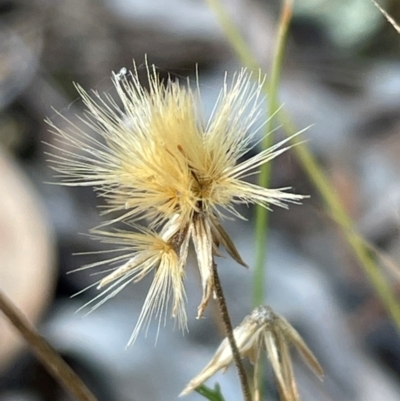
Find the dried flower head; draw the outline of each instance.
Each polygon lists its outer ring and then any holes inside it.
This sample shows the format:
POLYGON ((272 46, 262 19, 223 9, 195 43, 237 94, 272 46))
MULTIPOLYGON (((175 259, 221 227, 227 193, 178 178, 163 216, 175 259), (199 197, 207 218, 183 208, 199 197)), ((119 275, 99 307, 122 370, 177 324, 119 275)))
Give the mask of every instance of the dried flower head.
POLYGON ((113 251, 118 252, 118 256, 84 266, 81 270, 103 265, 112 265, 117 264, 117 268, 96 283, 98 289, 104 289, 100 294, 84 305, 81 309, 92 305, 91 312, 118 293, 130 283, 140 281, 150 273, 154 273, 154 277, 134 330, 128 342, 128 346, 135 341, 143 324, 147 328, 152 316, 157 317, 159 328, 164 318, 165 324, 166 311, 170 308, 171 316, 175 318, 179 328, 183 331, 187 329, 187 321, 184 302, 186 298, 183 282, 185 274, 185 268, 189 239, 189 234, 176 231, 177 227, 173 219, 158 233, 140 226, 132 225, 132 230, 105 231, 100 229, 92 230, 93 236, 118 248, 113 251))
MULTIPOLYGON (((254 378, 255 400, 259 400, 259 378, 258 369, 262 350, 266 351, 276 377, 281 399, 285 401, 297 401, 299 397, 293 373, 292 364, 289 352, 289 344, 295 345, 302 358, 311 370, 321 379, 323 378, 323 371, 317 360, 298 333, 286 319, 274 313, 269 306, 259 306, 233 331, 240 355, 248 358, 254 365, 254 378)), ((232 351, 227 339, 224 339, 211 361, 196 377, 192 379, 180 395, 185 395, 192 391, 221 369, 225 370, 233 362, 232 351)))
POLYGON ((99 283, 101 288, 113 281, 113 289, 106 293, 107 299, 118 291, 117 287, 138 279, 151 270, 155 270, 155 281, 145 303, 141 317, 158 313, 165 305, 164 300, 173 293, 174 312, 183 319, 182 305, 184 294, 181 281, 186 260, 188 242, 192 241, 196 252, 204 296, 199 306, 198 317, 202 314, 213 292, 212 265, 218 247, 223 246, 234 260, 245 265, 233 243, 219 221, 227 213, 241 218, 234 205, 255 203, 267 207, 271 205, 285 206, 285 202, 298 202, 304 197, 286 192, 288 188, 274 189, 263 188, 243 180, 261 165, 271 160, 286 150, 287 139, 245 161, 238 162, 254 145, 255 123, 262 109, 261 94, 262 82, 253 82, 249 73, 244 70, 234 76, 231 85, 225 79, 218 101, 208 122, 204 124, 199 111, 199 92, 170 79, 161 83, 154 67, 147 66, 149 89, 145 89, 140 82, 136 67, 128 75, 125 71, 112 75, 118 97, 116 101, 109 94, 99 95, 96 91, 90 95, 77 85, 78 90, 87 109, 81 120, 92 133, 88 133, 68 120, 62 129, 48 121, 58 140, 64 142, 52 156, 53 168, 60 173, 64 185, 94 186, 96 191, 105 200, 104 213, 113 212, 115 217, 107 223, 130 222, 147 226, 149 231, 130 235, 124 232, 96 234, 105 236, 109 241, 131 243, 136 255, 127 256, 126 261, 99 283))

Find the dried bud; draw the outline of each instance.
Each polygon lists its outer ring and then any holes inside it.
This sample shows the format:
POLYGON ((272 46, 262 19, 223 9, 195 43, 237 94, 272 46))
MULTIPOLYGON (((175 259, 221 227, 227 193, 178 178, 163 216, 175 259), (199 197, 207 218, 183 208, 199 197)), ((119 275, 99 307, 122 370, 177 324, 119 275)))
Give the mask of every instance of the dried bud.
MULTIPOLYGON (((297 401, 299 397, 293 371, 289 350, 290 343, 294 345, 309 368, 321 379, 323 378, 323 370, 315 357, 296 330, 290 324, 286 319, 274 313, 270 306, 260 306, 244 319, 242 323, 234 329, 234 335, 240 355, 249 359, 254 366, 254 378, 255 400, 259 400, 258 390, 260 387, 258 382, 259 378, 258 371, 260 360, 261 352, 265 351, 271 363, 277 382, 282 401, 297 401)), ((192 391, 221 369, 225 370, 233 361, 232 352, 228 340, 224 339, 210 363, 186 386, 181 395, 185 395, 192 391)))

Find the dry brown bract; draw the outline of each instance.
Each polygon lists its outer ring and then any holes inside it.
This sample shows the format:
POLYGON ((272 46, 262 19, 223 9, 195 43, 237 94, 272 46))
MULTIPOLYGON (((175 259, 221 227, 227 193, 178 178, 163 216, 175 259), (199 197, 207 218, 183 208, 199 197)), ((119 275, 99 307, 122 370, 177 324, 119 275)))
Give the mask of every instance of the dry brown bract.
MULTIPOLYGON (((254 366, 254 377, 255 401, 259 401, 259 376, 258 371, 260 360, 261 352, 265 351, 270 361, 276 378, 281 399, 285 401, 297 401, 299 397, 293 371, 288 345, 293 344, 299 352, 302 358, 311 370, 321 379, 323 378, 323 370, 315 357, 296 330, 290 324, 286 319, 274 313, 269 306, 259 306, 234 330, 234 336, 241 356, 249 358, 254 366)), ((186 386, 180 395, 185 395, 194 390, 219 370, 225 370, 233 362, 232 353, 228 340, 224 339, 210 363, 186 386)))

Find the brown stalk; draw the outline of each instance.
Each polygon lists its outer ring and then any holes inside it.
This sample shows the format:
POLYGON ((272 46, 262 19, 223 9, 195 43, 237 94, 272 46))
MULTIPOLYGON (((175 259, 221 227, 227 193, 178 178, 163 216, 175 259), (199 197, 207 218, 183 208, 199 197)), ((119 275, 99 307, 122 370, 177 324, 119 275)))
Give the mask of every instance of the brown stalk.
POLYGON ((225 330, 232 352, 234 362, 237 370, 241 385, 243 394, 245 401, 252 401, 250 389, 248 384, 247 377, 237 345, 234 336, 232 324, 230 318, 222 288, 217 270, 217 265, 213 262, 213 272, 214 288, 218 303, 220 311, 221 318, 223 322, 225 330))
POLYGON ((78 401, 98 401, 92 393, 52 346, 41 336, 38 334, 34 328, 22 313, 4 293, 0 291, 0 309, 16 329, 28 343, 32 351, 41 362, 48 372, 78 401))

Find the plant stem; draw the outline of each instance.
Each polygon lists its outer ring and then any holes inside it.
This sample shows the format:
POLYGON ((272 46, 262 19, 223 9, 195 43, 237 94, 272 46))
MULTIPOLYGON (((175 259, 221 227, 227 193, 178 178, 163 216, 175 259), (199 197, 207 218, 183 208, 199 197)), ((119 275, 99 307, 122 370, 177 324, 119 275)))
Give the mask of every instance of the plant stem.
POLYGON ((232 21, 225 8, 222 4, 220 0, 206 0, 210 8, 214 13, 218 20, 230 44, 232 45, 242 64, 247 66, 250 70, 259 70, 259 64, 253 55, 238 29, 232 21))
POLYGON ((11 323, 24 338, 43 365, 52 376, 73 396, 80 401, 97 401, 97 399, 69 366, 49 343, 41 336, 36 332, 34 328, 21 312, 5 294, 0 291, 0 309, 11 323))
POLYGON ((221 284, 220 282, 216 264, 213 261, 213 272, 214 288, 217 298, 221 316, 225 329, 226 333, 232 352, 233 358, 239 377, 241 384, 243 394, 245 401, 252 401, 250 390, 248 383, 246 373, 242 361, 234 336, 232 324, 230 318, 225 299, 221 284))
MULTIPOLYGON (((292 0, 286 0, 284 3, 279 24, 276 47, 271 70, 271 77, 266 91, 268 92, 268 113, 269 117, 265 129, 266 134, 262 142, 262 150, 266 149, 272 146, 274 138, 272 134, 274 119, 270 116, 274 116, 277 111, 279 106, 278 99, 278 89, 282 67, 288 30, 292 15, 292 0)), ((257 205, 256 210, 255 245, 255 260, 253 282, 253 306, 256 307, 264 303, 265 293, 265 263, 267 251, 266 243, 268 230, 269 212, 266 208, 257 205)), ((262 164, 258 182, 260 186, 265 188, 269 186, 272 167, 272 162, 262 164)))
MULTIPOLYGON (((379 269, 376 263, 371 256, 364 240, 355 231, 353 222, 346 212, 342 205, 340 200, 331 186, 328 179, 318 165, 315 159, 304 143, 300 143, 297 137, 292 139, 294 145, 293 149, 314 185, 318 190, 327 207, 332 218, 341 229, 345 236, 348 244, 352 250, 361 267, 372 284, 382 303, 391 317, 397 328, 400 333, 400 306, 397 300, 395 292, 383 273, 379 269)), ((296 132, 296 128, 290 119, 285 113, 281 113, 280 117, 284 128, 288 135, 292 135, 296 132)))

